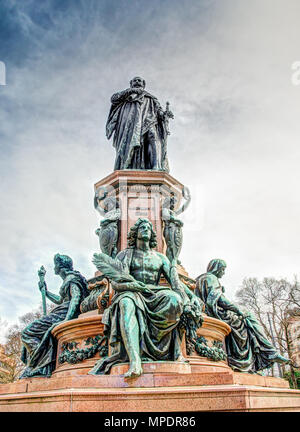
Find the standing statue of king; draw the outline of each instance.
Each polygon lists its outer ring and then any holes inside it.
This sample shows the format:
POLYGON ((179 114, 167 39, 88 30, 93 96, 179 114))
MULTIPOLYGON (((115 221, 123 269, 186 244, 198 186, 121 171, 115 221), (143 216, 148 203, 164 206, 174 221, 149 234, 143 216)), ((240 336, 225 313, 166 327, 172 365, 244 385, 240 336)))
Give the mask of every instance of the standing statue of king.
POLYGON ((173 118, 173 114, 168 108, 168 102, 165 112, 161 107, 156 97, 145 91, 145 80, 139 77, 134 77, 130 82, 130 88, 114 94, 111 98, 112 105, 109 114, 106 126, 106 135, 109 140, 113 134, 113 145, 116 150, 115 170, 134 169, 145 169, 163 171, 169 172, 167 152, 168 119, 173 118))
POLYGON ((174 117, 167 101, 166 110, 162 109, 156 97, 145 91, 145 80, 137 76, 130 81, 130 88, 112 95, 112 103, 106 127, 107 137, 113 139, 116 155, 114 170, 94 185, 94 206, 101 216, 96 233, 99 237, 100 252, 94 253, 92 261, 98 270, 88 281, 78 272, 73 270, 72 259, 66 255, 54 255, 55 273, 64 280, 58 295, 47 290, 44 265, 38 270, 39 286, 42 295, 44 316, 28 324, 22 332, 22 360, 26 366, 21 374, 19 383, 0 385, 0 410, 20 411, 112 411, 118 403, 123 411, 229 411, 300 411, 300 391, 288 389, 288 382, 277 378, 257 375, 277 362, 284 366, 291 365, 291 372, 298 367, 269 341, 257 319, 224 296, 224 290, 219 281, 225 272, 226 262, 220 259, 211 260, 205 273, 194 279, 189 276, 180 259, 184 234, 184 221, 178 216, 189 207, 191 196, 189 188, 169 174, 167 154, 167 137, 169 133, 169 119, 174 117), (58 305, 47 314, 46 298, 58 305))

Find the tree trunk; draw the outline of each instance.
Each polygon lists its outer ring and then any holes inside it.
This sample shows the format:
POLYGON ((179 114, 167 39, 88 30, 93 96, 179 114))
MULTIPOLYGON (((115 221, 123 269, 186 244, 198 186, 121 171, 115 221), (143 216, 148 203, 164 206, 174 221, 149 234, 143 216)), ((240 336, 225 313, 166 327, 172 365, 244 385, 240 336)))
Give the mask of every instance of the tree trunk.
MULTIPOLYGON (((291 342, 288 333, 288 326, 286 325, 284 325, 285 335, 286 336, 287 348, 288 355, 290 360, 292 360, 291 344, 291 342)), ((294 367, 290 364, 291 379, 292 383, 292 388, 297 389, 297 380, 295 374, 294 367)))

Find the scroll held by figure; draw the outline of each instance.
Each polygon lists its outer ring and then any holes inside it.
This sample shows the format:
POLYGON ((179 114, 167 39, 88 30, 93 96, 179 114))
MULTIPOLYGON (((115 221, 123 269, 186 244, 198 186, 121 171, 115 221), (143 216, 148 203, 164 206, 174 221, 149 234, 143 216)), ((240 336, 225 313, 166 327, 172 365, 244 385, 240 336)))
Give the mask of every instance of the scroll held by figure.
POLYGON ((207 268, 207 272, 199 276, 196 280, 196 285, 195 294, 199 296, 205 304, 205 311, 207 315, 216 318, 225 322, 231 327, 231 332, 225 339, 228 363, 230 367, 234 370, 242 372, 254 373, 272 366, 275 362, 288 364, 291 361, 281 355, 277 350, 267 339, 261 326, 251 313, 242 311, 237 305, 228 300, 224 294, 225 289, 221 286, 219 279, 225 274, 226 262, 220 259, 212 259, 207 268))
POLYGON ((55 326, 62 322, 77 318, 80 312, 80 304, 83 299, 89 295, 86 279, 77 271, 73 270, 73 264, 72 260, 69 256, 57 254, 54 257, 54 272, 62 278, 63 282, 60 288, 59 295, 54 294, 48 290, 46 282, 40 277, 45 274, 45 270, 39 271, 40 282, 39 283, 39 288, 45 295, 48 299, 58 305, 50 313, 30 323, 22 332, 21 336, 22 344, 21 360, 25 363, 26 367, 20 378, 41 377, 50 377, 55 368, 57 348, 57 342, 51 332, 55 326))
POLYGON ((164 255, 155 251, 156 237, 152 224, 149 220, 140 218, 130 230, 128 237, 128 248, 118 253, 117 257, 113 259, 104 254, 94 254, 94 262, 97 268, 110 279, 115 293, 110 307, 104 311, 102 322, 105 324, 105 333, 108 337, 111 350, 111 356, 98 360, 90 374, 100 374, 109 373, 111 367, 115 364, 129 361, 129 369, 124 378, 133 378, 143 374, 142 361, 182 361, 181 344, 184 329, 180 326, 182 314, 188 309, 188 318, 194 320, 195 325, 198 325, 201 315, 201 302, 184 284, 180 283, 172 271, 168 258, 164 255), (165 277, 171 286, 159 286, 161 274, 165 277))
POLYGON ((169 172, 167 152, 167 137, 169 134, 169 119, 174 117, 169 108, 169 102, 167 104, 165 112, 160 105, 157 98, 145 90, 145 80, 139 77, 134 77, 130 82, 130 88, 114 94, 111 98, 111 107, 106 126, 106 135, 109 140, 113 136, 113 145, 116 150, 115 170, 134 169, 141 170, 156 170, 169 172))
POLYGON ((108 196, 108 191, 104 187, 97 191, 94 198, 94 207, 104 218, 100 223, 100 228, 97 228, 96 233, 99 238, 99 242, 101 251, 109 256, 114 257, 117 255, 117 246, 119 235, 119 221, 121 217, 121 209, 119 208, 119 204, 115 196, 108 196))

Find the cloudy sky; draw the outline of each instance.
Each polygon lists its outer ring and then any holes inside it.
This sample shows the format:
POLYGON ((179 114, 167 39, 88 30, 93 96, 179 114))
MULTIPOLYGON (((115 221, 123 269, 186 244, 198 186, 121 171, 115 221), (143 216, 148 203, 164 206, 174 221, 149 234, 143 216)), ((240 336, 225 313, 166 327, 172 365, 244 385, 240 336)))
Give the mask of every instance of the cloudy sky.
POLYGON ((296 274, 300 275, 300 144, 300 87, 292 84, 292 64, 300 59, 299 0, 94 0, 21 0, 0 0, 0 60, 6 65, 6 85, 0 85, 0 196, 1 200, 0 251, 0 316, 11 324, 22 314, 38 306, 41 298, 37 285, 37 269, 44 263, 49 289, 58 292, 61 280, 53 274, 53 255, 58 252, 68 254, 74 259, 74 266, 88 278, 93 276, 95 269, 91 261, 92 254, 98 250, 98 239, 94 233, 100 219, 93 207, 93 184, 112 172, 115 154, 110 141, 105 138, 105 125, 112 93, 126 88, 132 76, 140 75, 146 79, 148 91, 157 96, 163 106, 168 99, 175 116, 168 145, 171 174, 191 189, 192 204, 183 216, 185 227, 181 260, 192 278, 204 272, 209 260, 216 257, 224 259, 228 266, 223 282, 231 299, 245 277, 266 276, 292 278, 296 274))

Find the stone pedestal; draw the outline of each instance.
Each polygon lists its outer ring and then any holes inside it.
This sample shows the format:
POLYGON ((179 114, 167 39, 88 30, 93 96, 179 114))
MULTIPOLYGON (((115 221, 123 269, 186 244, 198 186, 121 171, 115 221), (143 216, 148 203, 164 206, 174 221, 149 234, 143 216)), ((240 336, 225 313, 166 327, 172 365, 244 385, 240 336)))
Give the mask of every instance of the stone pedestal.
POLYGON ((24 379, 15 383, 0 385, 0 412, 109 412, 180 412, 206 411, 220 412, 291 411, 300 412, 300 390, 290 390, 286 381, 278 378, 261 377, 229 371, 220 373, 211 372, 203 373, 176 373, 150 372, 126 382, 122 375, 101 375, 97 376, 85 375, 54 376, 50 378, 40 378, 24 379))
POLYGON ((118 248, 120 250, 127 248, 127 234, 138 218, 148 218, 152 223, 157 236, 157 246, 156 251, 164 253, 166 249, 163 238, 163 230, 161 216, 162 201, 172 193, 177 197, 179 206, 182 196, 183 185, 168 173, 159 171, 131 170, 123 170, 121 171, 115 171, 95 184, 95 191, 105 187, 108 191, 108 196, 113 196, 118 199, 120 208, 122 213, 120 224, 120 234, 118 248))
MULTIPOLYGON (((185 374, 191 374, 191 367, 188 362, 170 361, 158 361, 154 362, 142 362, 143 372, 144 375, 150 374, 151 376, 153 373, 158 374, 164 374, 172 376, 172 375, 185 374)), ((115 375, 119 376, 124 374, 128 371, 129 367, 129 363, 121 363, 112 367, 111 370, 110 375, 114 376, 115 375)))
MULTIPOLYGON (((82 314, 76 319, 60 323, 52 332, 58 343, 56 366, 51 378, 37 378, 23 379, 13 383, 0 385, 0 411, 75 411, 136 412, 169 411, 300 411, 300 391, 289 389, 288 382, 282 379, 271 378, 243 373, 234 373, 228 366, 224 352, 224 340, 231 330, 227 324, 216 319, 205 316, 202 327, 197 330, 197 341, 194 351, 186 353, 185 340, 182 341, 182 350, 186 361, 143 362, 143 375, 133 379, 125 380, 124 375, 130 366, 126 363, 114 365, 109 375, 88 375, 96 361, 105 354, 102 315, 105 308, 109 306, 113 294, 109 281, 98 273, 89 283, 90 295, 81 304, 82 314)), ((127 235, 130 228, 140 217, 150 219, 157 234, 157 251, 165 253, 166 247, 163 237, 162 205, 165 198, 173 194, 177 197, 178 207, 182 197, 183 185, 174 178, 165 172, 127 170, 114 172, 95 184, 95 190, 105 186, 109 196, 114 195, 118 200, 122 215, 119 225, 118 251, 127 248, 127 235)), ((177 267, 181 279, 190 289, 194 289, 194 280, 190 278, 182 266, 177 267)), ((161 280, 163 286, 167 281, 161 280)))
MULTIPOLYGON (((101 321, 102 315, 96 310, 82 315, 78 318, 61 324, 52 331, 58 340, 57 367, 51 378, 39 378, 23 379, 11 384, 0 384, 0 412, 20 412, 24 411, 45 412, 68 412, 97 411, 112 412, 116 411, 129 412, 156 412, 229 411, 300 411, 300 391, 289 389, 287 380, 233 372, 224 361, 213 361, 207 358, 194 354, 185 358, 190 362, 143 362, 144 374, 137 378, 124 381, 124 374, 128 368, 128 364, 120 364, 113 367, 109 375, 88 375, 95 362, 99 359, 99 355, 74 363, 60 363, 59 358, 63 352, 67 343, 73 343, 71 350, 88 349, 93 346, 96 336, 102 336, 103 328, 101 321)), ((198 334, 206 339, 210 347, 215 341, 222 342, 229 330, 226 324, 213 318, 205 317, 203 325, 198 334)))
MULTIPOLYGON (((80 360, 77 355, 67 361, 61 361, 63 353, 67 351, 77 353, 81 350, 92 351, 93 346, 96 342, 97 336, 99 341, 103 334, 102 314, 98 314, 98 310, 94 310, 80 315, 79 318, 59 324, 52 332, 58 342, 56 368, 53 374, 56 377, 61 376, 80 375, 87 374, 89 370, 93 367, 96 361, 100 358, 99 353, 91 357, 80 360), (69 350, 67 343, 72 347, 69 350)), ((168 368, 171 374, 178 373, 211 372, 215 373, 231 371, 226 361, 213 361, 209 358, 199 356, 196 351, 190 355, 186 355, 185 340, 182 341, 182 351, 189 362, 183 365, 179 362, 155 362, 158 366, 156 372, 162 372, 167 373, 168 368)), ((229 325, 213 318, 205 316, 202 327, 197 330, 197 335, 205 338, 207 342, 208 346, 212 346, 215 341, 224 344, 225 337, 230 331, 229 325)), ((115 366, 110 375, 124 375, 128 368, 127 363, 120 366, 115 366)), ((150 368, 148 361, 144 364, 146 373, 153 372, 154 368, 154 362, 150 368)))

